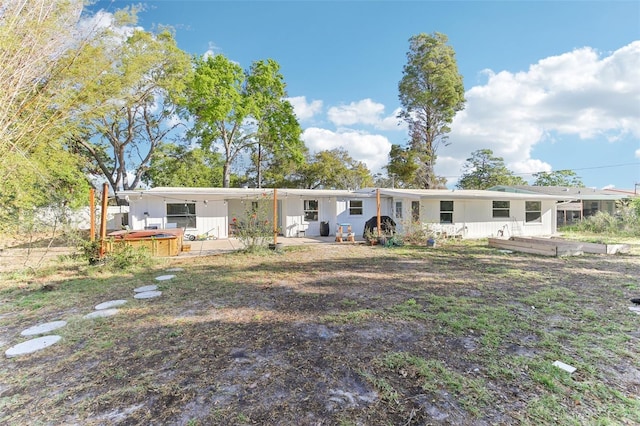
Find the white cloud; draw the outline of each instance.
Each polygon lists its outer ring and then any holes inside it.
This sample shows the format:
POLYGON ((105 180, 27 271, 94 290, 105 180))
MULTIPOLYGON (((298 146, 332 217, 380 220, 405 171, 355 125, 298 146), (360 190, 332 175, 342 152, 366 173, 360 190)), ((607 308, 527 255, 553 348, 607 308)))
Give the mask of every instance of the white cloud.
POLYGON ((291 104, 298 119, 302 121, 310 119, 322 111, 323 102, 320 100, 314 100, 308 103, 305 96, 299 96, 293 97, 286 98, 291 104))
POLYGON ((375 102, 367 98, 347 105, 343 105, 329 108, 327 115, 329 120, 337 126, 350 126, 356 124, 370 125, 379 130, 395 130, 407 128, 405 126, 400 126, 401 120, 396 117, 400 110, 396 109, 390 116, 384 116, 384 112, 385 108, 383 104, 375 102))
MULTIPOLYGON (((594 49, 586 47, 560 55, 546 58, 531 66, 527 71, 515 73, 504 71, 497 73, 485 70, 488 80, 486 84, 472 88, 466 92, 467 108, 455 116, 450 137, 451 145, 441 150, 440 154, 464 161, 475 150, 489 148, 498 156, 503 157, 507 166, 516 172, 522 173, 551 170, 550 165, 531 158, 531 151, 536 144, 555 134, 589 139, 599 137, 612 142, 625 135, 640 137, 640 109, 638 102, 640 95, 640 41, 635 41, 602 58, 594 49)), ((439 174, 452 176, 461 174, 460 169, 452 170, 440 164, 436 169, 439 174)), ((640 158, 639 149, 635 155, 640 158)))
POLYGON ((347 150, 353 159, 364 162, 372 173, 380 172, 383 166, 387 164, 391 144, 387 138, 381 135, 370 134, 365 132, 350 130, 339 130, 334 132, 330 130, 312 127, 305 130, 302 137, 306 145, 312 153, 324 150, 329 150, 337 148, 343 148, 347 150))
POLYGON ((640 149, 637 149, 635 152, 635 156, 636 158, 640 158, 640 149))

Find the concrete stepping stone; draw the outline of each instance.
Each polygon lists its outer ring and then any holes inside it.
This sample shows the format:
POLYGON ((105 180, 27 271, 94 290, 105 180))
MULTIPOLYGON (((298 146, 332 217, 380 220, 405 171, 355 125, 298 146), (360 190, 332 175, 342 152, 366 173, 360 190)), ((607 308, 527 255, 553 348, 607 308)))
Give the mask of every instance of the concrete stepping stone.
POLYGON ((154 291, 158 289, 158 286, 156 285, 149 285, 140 287, 134 289, 134 292, 139 293, 143 292, 154 291))
POLYGON ((55 321, 47 323, 37 325, 26 329, 20 333, 23 336, 29 336, 49 333, 49 332, 65 326, 67 325, 67 321, 55 321))
POLYGON ((127 300, 112 300, 110 301, 104 302, 97 305, 95 307, 96 310, 101 310, 118 307, 127 303, 127 300))
POLYGON ((180 272, 184 271, 184 268, 178 267, 173 267, 175 268, 170 268, 165 271, 169 272, 180 272))
POLYGON ((32 353, 50 346, 58 342, 62 337, 58 335, 48 335, 29 340, 14 346, 8 349, 5 353, 6 357, 9 358, 21 355, 26 354, 32 353))
POLYGON ((116 315, 119 311, 118 309, 112 308, 111 309, 107 309, 97 310, 88 314, 84 316, 84 318, 89 319, 101 318, 108 317, 116 315))
POLYGON ((135 294, 134 298, 137 299, 148 299, 158 297, 163 293, 160 291, 146 291, 144 292, 140 292, 135 294))
POLYGON ((163 281, 172 279, 176 276, 174 275, 163 275, 156 277, 155 280, 159 281, 163 281))

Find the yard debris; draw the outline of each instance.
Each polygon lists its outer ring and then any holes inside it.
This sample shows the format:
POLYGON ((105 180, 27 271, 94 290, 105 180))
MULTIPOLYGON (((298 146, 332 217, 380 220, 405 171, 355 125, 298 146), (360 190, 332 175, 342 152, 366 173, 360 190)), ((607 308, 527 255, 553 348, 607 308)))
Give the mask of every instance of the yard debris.
POLYGON ((555 366, 571 374, 572 373, 577 370, 576 369, 576 368, 570 365, 564 363, 560 361, 556 361, 552 364, 555 366))

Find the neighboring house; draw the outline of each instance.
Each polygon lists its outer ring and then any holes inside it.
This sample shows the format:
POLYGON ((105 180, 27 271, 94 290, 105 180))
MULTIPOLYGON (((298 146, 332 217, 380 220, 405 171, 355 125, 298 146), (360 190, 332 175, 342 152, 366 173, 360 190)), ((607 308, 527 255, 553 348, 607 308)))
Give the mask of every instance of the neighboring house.
MULTIPOLYGON (((378 214, 377 191, 380 197, 380 215, 393 217, 400 231, 408 223, 419 222, 429 226, 438 233, 465 238, 520 235, 525 236, 553 235, 556 231, 556 202, 567 198, 550 195, 467 190, 414 190, 392 189, 331 190, 277 189, 277 224, 285 237, 334 235, 339 224, 349 224, 357 236, 362 235, 365 222, 378 214)), ((142 191, 125 191, 119 194, 129 200, 129 224, 132 230, 184 227, 187 233, 225 238, 232 236, 234 219, 239 220, 258 203, 273 203, 273 189, 235 188, 155 188, 142 191)), ((273 220, 273 206, 270 210, 273 220)))
POLYGON ((610 190, 579 187, 545 186, 534 186, 522 185, 518 186, 496 186, 488 189, 492 191, 527 194, 542 194, 566 198, 558 202, 557 209, 557 220, 558 226, 568 225, 580 220, 584 217, 593 215, 599 211, 606 212, 612 214, 616 213, 616 202, 623 199, 633 198, 634 194, 632 191, 610 190))

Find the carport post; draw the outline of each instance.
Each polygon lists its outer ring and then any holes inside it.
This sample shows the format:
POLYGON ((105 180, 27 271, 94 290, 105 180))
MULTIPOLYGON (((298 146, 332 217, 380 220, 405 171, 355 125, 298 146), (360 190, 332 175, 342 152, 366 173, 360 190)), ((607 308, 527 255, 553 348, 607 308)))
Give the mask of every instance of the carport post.
POLYGON ((380 198, 380 190, 378 187, 376 190, 377 214, 377 229, 378 237, 381 237, 381 211, 380 203, 381 205, 380 198))

